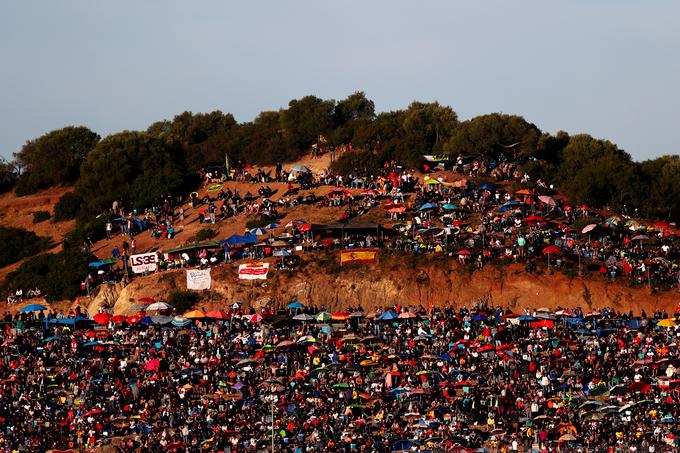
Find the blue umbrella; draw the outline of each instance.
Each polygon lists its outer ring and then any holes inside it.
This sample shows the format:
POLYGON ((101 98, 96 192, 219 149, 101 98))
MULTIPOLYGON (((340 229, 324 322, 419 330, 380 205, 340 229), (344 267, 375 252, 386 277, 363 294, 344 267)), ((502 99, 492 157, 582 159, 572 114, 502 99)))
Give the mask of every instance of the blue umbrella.
POLYGON ((494 189, 494 185, 490 183, 485 183, 480 186, 480 189, 485 190, 492 190, 494 189))
POLYGON ((22 312, 30 312, 47 310, 47 307, 44 306, 39 304, 31 304, 24 307, 19 311, 22 312))
POLYGON ((528 315, 522 315, 517 318, 521 321, 534 321, 536 318, 533 317, 528 315))
POLYGON ((503 204, 503 206, 513 206, 521 204, 519 202, 515 200, 511 200, 503 204))
POLYGON ((250 230, 250 233, 258 236, 267 234, 267 230, 263 228, 255 228, 250 230))
POLYGON ((268 224, 266 227, 272 229, 278 228, 279 226, 278 224, 273 222, 273 223, 268 224))
POLYGON ((423 211, 437 208, 437 205, 433 203, 426 203, 419 208, 419 211, 423 211))
POLYGON ((378 317, 378 319, 385 320, 390 320, 398 318, 398 314, 396 312, 392 311, 382 312, 378 317))
POLYGON ((576 333, 589 336, 595 335, 595 333, 589 330, 585 329, 580 329, 576 330, 576 333))
POLYGON ((458 207, 452 204, 444 204, 442 207, 442 209, 447 210, 456 210, 457 208, 458 207))
POLYGON ((483 314, 476 314, 471 317, 472 321, 482 321, 487 320, 487 315, 483 314))
POLYGON ((305 307, 303 306, 305 305, 298 301, 296 301, 289 303, 287 306, 287 308, 292 309, 297 309, 305 307))

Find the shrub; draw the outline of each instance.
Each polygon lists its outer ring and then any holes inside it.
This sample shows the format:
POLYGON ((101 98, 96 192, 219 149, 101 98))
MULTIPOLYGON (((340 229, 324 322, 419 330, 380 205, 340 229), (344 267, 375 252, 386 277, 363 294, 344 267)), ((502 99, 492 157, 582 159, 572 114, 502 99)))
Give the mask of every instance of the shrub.
POLYGON ((83 202, 83 198, 73 192, 68 192, 61 197, 55 206, 54 213, 56 221, 60 221, 74 219, 78 214, 81 208, 83 202))
POLYGON ((45 297, 51 300, 73 299, 79 294, 81 282, 89 272, 88 263, 96 259, 93 255, 83 253, 77 249, 65 249, 56 254, 46 253, 30 258, 15 271, 9 274, 3 284, 3 290, 18 288, 31 288, 38 287, 45 293, 45 297))
POLYGON ((201 242, 213 238, 218 234, 217 230, 210 228, 205 228, 197 232, 194 238, 196 242, 201 242))
POLYGON ((253 219, 246 222, 246 228, 250 230, 252 229, 259 228, 263 228, 267 226, 271 222, 267 220, 263 219, 253 219))
POLYGON ((198 294, 192 291, 186 290, 172 290, 169 295, 167 302, 174 308, 177 313, 183 313, 187 311, 192 308, 194 304, 198 301, 198 294))
POLYGON ((75 229, 68 233, 64 238, 64 247, 66 248, 81 247, 88 236, 92 242, 105 238, 105 226, 107 219, 103 216, 83 221, 79 220, 75 229))
POLYGON ((34 211, 33 214, 33 223, 39 223, 44 221, 50 219, 51 215, 48 211, 34 211))
POLYGON ((16 262, 23 258, 33 255, 48 248, 51 243, 50 239, 45 237, 41 237, 30 231, 18 228, 4 227, 0 227, 0 247, 3 251, 0 254, 0 267, 16 262))

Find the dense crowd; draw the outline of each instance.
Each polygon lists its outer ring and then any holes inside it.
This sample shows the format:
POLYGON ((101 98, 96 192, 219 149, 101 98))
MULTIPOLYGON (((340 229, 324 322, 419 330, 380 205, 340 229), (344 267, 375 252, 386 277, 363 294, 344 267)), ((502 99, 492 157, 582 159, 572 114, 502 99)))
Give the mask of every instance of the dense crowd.
POLYGON ((0 397, 0 445, 8 451, 43 451, 50 448, 93 448, 111 444, 123 451, 262 451, 274 444, 277 451, 491 451, 665 451, 678 449, 677 425, 680 418, 677 339, 680 333, 674 319, 661 312, 636 317, 608 309, 587 314, 578 309, 552 312, 544 309, 516 313, 482 304, 468 308, 388 307, 364 313, 359 306, 337 314, 294 302, 284 309, 243 310, 238 304, 224 312, 193 311, 184 317, 168 312, 112 316, 101 312, 91 321, 74 312, 71 317, 25 313, 5 317, 1 336, 0 397))

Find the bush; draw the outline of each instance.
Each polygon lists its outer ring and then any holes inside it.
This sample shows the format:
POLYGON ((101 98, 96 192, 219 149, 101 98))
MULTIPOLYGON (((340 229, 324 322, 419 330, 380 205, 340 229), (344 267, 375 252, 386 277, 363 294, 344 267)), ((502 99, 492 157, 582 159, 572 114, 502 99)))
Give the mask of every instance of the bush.
POLYGON ((81 208, 83 202, 83 198, 73 192, 68 192, 63 195, 56 204, 54 209, 55 221, 60 221, 74 219, 78 214, 81 208))
POLYGON ((194 240, 197 242, 201 242, 213 238, 218 234, 217 230, 210 228, 204 228, 196 233, 194 240))
POLYGON ((67 248, 81 247, 88 236, 92 242, 105 238, 105 226, 107 219, 103 216, 86 220, 79 220, 75 229, 68 233, 64 239, 64 247, 67 248))
POLYGON ((174 308, 177 313, 183 313, 191 309, 198 300, 198 296, 195 292, 187 290, 174 290, 170 292, 168 297, 167 302, 174 308))
POLYGON ((45 237, 41 237, 30 231, 18 228, 4 227, 0 227, 0 242, 2 250, 0 254, 0 267, 16 262, 23 258, 33 255, 48 248, 51 243, 50 239, 45 237))
POLYGON ((246 228, 250 230, 252 229, 259 228, 263 228, 267 226, 271 222, 267 220, 263 219, 253 219, 246 222, 246 228))
POLYGON ((88 263, 97 259, 92 255, 83 253, 76 249, 65 249, 55 254, 47 253, 30 258, 15 271, 9 274, 3 284, 3 290, 19 288, 40 288, 49 300, 73 299, 79 295, 81 281, 83 281, 89 270, 88 263))
POLYGON ((33 212, 33 223, 39 223, 44 221, 50 219, 51 215, 48 211, 37 211, 33 212))

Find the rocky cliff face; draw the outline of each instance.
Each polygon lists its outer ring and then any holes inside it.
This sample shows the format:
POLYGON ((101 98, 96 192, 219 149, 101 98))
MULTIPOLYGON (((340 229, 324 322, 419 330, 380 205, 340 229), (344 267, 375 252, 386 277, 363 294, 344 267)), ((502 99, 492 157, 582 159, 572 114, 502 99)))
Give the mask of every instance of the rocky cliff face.
MULTIPOLYGON (((458 306, 469 305, 482 300, 518 311, 528 307, 581 307, 586 311, 609 306, 621 311, 632 311, 637 314, 642 308, 651 313, 658 307, 672 313, 680 299, 677 291, 657 293, 647 288, 630 288, 622 281, 614 282, 597 277, 591 278, 570 277, 560 272, 528 275, 520 265, 500 266, 488 266, 481 270, 471 270, 450 259, 404 256, 383 258, 378 264, 339 268, 336 255, 305 256, 307 262, 297 271, 271 271, 267 281, 245 281, 237 279, 237 265, 226 265, 212 270, 213 283, 211 291, 202 292, 198 305, 207 309, 220 308, 239 300, 248 305, 258 305, 271 300, 281 307, 296 299, 308 305, 315 304, 336 312, 349 306, 359 306, 368 309, 378 306, 421 304, 427 307, 450 304, 458 306)), ((155 274, 137 279, 125 288, 120 285, 102 289, 89 305, 89 312, 94 314, 102 303, 113 307, 116 314, 123 313, 141 297, 152 297, 163 301, 173 289, 186 289, 186 278, 183 270, 155 274)))

